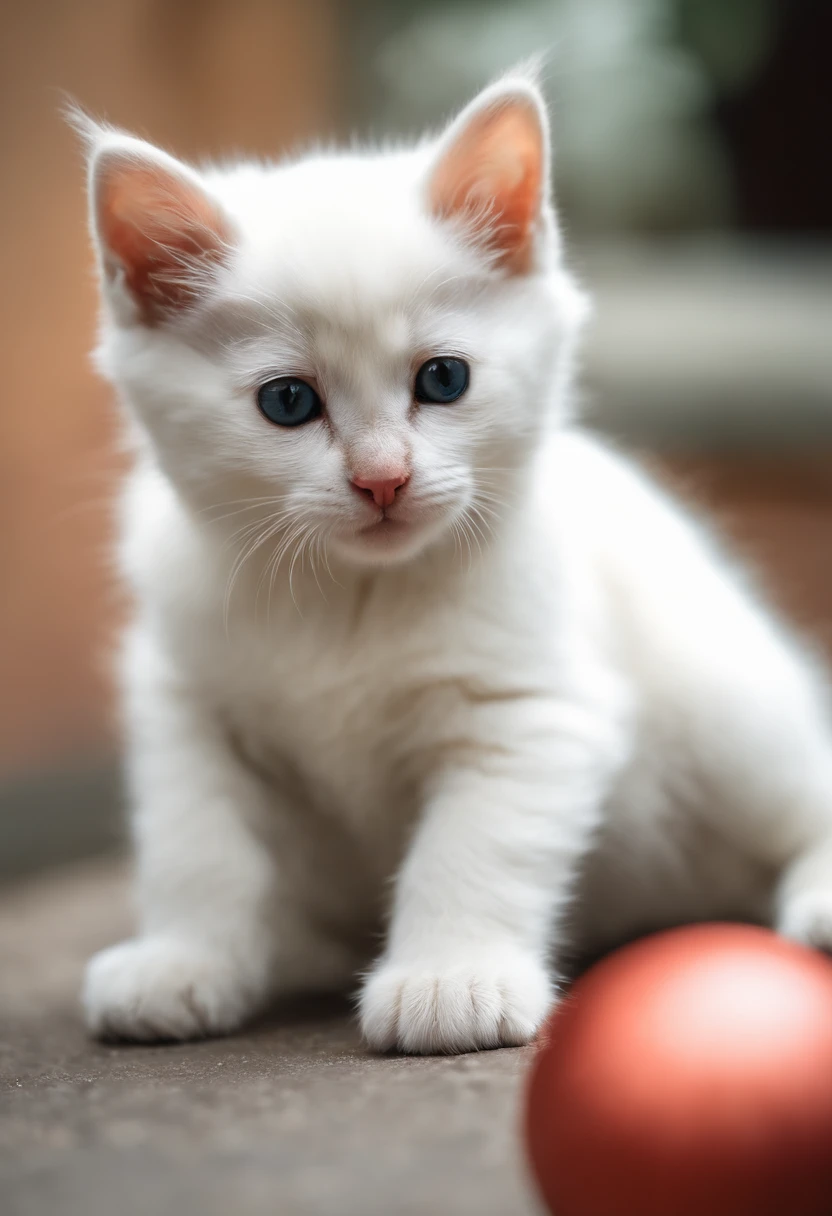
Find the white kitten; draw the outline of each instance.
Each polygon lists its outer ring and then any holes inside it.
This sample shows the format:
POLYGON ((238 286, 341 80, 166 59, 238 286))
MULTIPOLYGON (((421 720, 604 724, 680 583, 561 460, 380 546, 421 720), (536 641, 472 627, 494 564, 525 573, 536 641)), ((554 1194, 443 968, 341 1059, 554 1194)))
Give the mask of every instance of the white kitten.
POLYGON ((359 996, 362 1028, 371 1047, 444 1052, 529 1041, 554 996, 550 961, 661 925, 709 916, 772 919, 784 933, 826 948, 832 943, 832 739, 814 667, 738 582, 694 524, 635 470, 569 422, 569 363, 586 305, 564 268, 550 201, 547 118, 534 82, 516 74, 485 90, 437 141, 399 152, 311 156, 296 163, 195 172, 145 143, 106 129, 90 128, 92 221, 105 299, 98 360, 132 417, 138 457, 124 503, 121 560, 137 602, 122 661, 141 915, 139 936, 95 957, 86 976, 85 1005, 93 1033, 147 1039, 229 1031, 269 1000, 290 991, 349 987, 371 962, 359 996))

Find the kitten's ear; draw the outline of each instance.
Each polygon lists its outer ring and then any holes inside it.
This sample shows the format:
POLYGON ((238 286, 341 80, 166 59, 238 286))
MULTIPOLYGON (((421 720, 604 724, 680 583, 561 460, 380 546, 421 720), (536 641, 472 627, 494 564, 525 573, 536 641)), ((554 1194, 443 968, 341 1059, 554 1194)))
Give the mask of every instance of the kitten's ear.
POLYGON ((92 231, 98 247, 104 280, 116 293, 125 291, 135 306, 139 321, 154 325, 192 305, 208 287, 219 265, 227 259, 233 238, 231 223, 206 191, 196 173, 163 152, 139 140, 97 129, 90 142, 89 177, 92 231))
POLYGON ((548 226, 549 131, 545 102, 533 81, 524 76, 505 78, 481 93, 451 125, 442 140, 429 182, 429 204, 437 218, 456 220, 494 253, 497 263, 513 274, 528 273, 535 265, 539 239, 548 226))

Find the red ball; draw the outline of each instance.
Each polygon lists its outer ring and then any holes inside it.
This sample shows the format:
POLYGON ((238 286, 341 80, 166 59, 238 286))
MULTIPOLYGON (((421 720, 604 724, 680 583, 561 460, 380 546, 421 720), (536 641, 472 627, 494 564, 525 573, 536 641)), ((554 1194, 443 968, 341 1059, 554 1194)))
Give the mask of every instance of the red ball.
POLYGON ((556 1216, 830 1216, 832 1212, 832 960, 756 927, 712 923, 669 931, 631 944, 602 961, 580 978, 549 1020, 530 1073, 526 1107, 526 1138, 533 1170, 546 1203, 556 1216))

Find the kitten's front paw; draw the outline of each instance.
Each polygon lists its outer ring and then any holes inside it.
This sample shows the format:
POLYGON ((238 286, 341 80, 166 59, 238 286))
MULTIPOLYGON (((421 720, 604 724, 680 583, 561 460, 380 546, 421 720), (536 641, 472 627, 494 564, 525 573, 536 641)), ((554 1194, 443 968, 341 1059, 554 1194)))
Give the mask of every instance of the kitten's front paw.
POLYGON ((817 949, 832 953, 832 891, 809 891, 792 897, 783 907, 776 927, 779 933, 786 937, 817 949))
POLYGON ((375 1050, 384 1051, 396 1048, 407 1053, 450 1053, 526 1044, 534 1038, 552 1003, 552 987, 546 971, 534 960, 515 955, 501 960, 486 954, 479 963, 470 959, 453 965, 409 964, 383 960, 369 976, 360 998, 361 1029, 367 1042, 375 1050))
POLYGON ((88 964, 83 993, 88 1028, 95 1037, 146 1041, 171 1039, 180 1040, 230 1032, 252 1012, 257 999, 236 968, 227 959, 196 943, 174 937, 153 936, 126 942, 98 953, 88 964))

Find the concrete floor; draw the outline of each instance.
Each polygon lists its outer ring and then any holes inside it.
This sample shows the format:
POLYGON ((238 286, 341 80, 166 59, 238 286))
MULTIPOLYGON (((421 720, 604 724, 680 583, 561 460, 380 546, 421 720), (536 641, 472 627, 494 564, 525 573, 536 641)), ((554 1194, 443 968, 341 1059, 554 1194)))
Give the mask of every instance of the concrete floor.
POLYGON ((93 950, 122 936, 129 924, 124 873, 116 864, 97 862, 43 877, 0 895, 0 1206, 5 1216, 141 1216, 151 1213, 210 1216, 409 1216, 428 1212, 443 1216, 532 1216, 539 1211, 526 1179, 517 1129, 522 1077, 530 1058, 528 1048, 440 1059, 371 1058, 362 1049, 348 1008, 327 1003, 294 1008, 227 1040, 163 1047, 111 1047, 87 1041, 80 1020, 76 995, 83 961, 93 950))

